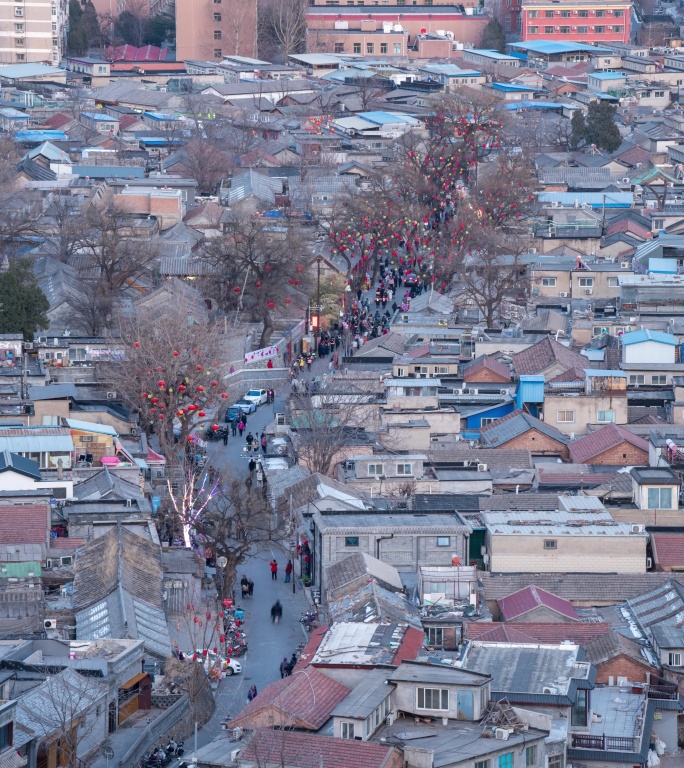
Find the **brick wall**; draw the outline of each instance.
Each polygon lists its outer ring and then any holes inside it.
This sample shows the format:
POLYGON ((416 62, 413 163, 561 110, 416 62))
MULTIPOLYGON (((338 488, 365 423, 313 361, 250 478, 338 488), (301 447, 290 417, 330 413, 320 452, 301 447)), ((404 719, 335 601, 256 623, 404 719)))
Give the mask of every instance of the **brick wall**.
POLYGON ((510 384, 510 379, 501 376, 495 372, 487 368, 482 368, 477 371, 475 371, 470 374, 466 373, 463 377, 463 380, 469 382, 493 382, 510 384))
POLYGON ((530 430, 504 444, 507 449, 517 449, 528 450, 534 455, 543 455, 545 454, 556 455, 564 460, 568 460, 569 454, 568 447, 564 444, 553 439, 535 430, 530 430))
POLYGON ((648 452, 638 448, 625 441, 619 445, 594 457, 587 461, 588 464, 610 465, 623 466, 633 466, 648 465, 648 452))
POLYGON ((515 618, 515 622, 532 623, 565 623, 569 620, 560 614, 544 606, 540 606, 527 613, 515 618))
POLYGON ((609 684, 609 677, 613 678, 614 685, 618 677, 626 677, 629 681, 636 682, 649 682, 649 674, 654 675, 658 675, 658 670, 639 663, 635 660, 623 654, 621 654, 613 658, 595 665, 597 669, 596 683, 600 685, 605 685, 609 684))

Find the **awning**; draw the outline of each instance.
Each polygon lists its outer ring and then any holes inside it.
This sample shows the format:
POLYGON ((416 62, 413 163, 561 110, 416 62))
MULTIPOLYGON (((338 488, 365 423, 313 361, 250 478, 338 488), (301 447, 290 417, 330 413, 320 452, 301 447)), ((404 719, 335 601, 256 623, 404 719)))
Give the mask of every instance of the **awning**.
POLYGON ((4 756, 0 757, 0 768, 24 768, 27 764, 27 758, 21 756, 15 752, 11 752, 4 756))
POLYGON ((149 681, 150 676, 149 673, 139 673, 133 677, 119 687, 119 690, 128 690, 141 682, 146 679, 149 681))

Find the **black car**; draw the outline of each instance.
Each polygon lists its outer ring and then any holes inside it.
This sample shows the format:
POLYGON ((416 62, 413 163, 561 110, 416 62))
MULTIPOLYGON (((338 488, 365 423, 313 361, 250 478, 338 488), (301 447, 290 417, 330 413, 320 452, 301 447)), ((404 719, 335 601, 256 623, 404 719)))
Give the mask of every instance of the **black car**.
POLYGON ((410 273, 404 277, 404 287, 417 287, 421 282, 419 277, 412 273, 410 273))

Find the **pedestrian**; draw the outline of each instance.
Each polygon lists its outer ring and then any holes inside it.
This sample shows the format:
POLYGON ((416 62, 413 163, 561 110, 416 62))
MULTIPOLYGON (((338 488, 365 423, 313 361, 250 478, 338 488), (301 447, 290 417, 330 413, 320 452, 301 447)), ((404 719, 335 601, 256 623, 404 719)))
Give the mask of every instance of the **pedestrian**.
POLYGON ((295 652, 293 652, 291 658, 289 662, 289 666, 292 668, 296 667, 297 661, 297 657, 295 652))
POLYGON ((235 371, 235 369, 233 365, 231 365, 229 371, 230 374, 233 374, 235 371))
POLYGON ((288 560, 285 571, 285 577, 284 581, 285 583, 289 583, 290 582, 293 569, 293 564, 291 560, 288 560))
POLYGON ((232 434, 235 438, 236 435, 238 426, 237 421, 232 421, 231 424, 231 428, 232 434))
POLYGON ((291 675, 294 668, 293 665, 292 665, 288 662, 285 666, 285 675, 286 677, 291 675))
POLYGON ((253 596, 254 587, 254 583, 252 579, 250 577, 248 580, 248 594, 250 598, 253 596))
POLYGON ((251 474, 246 478, 245 483, 248 492, 251 492, 252 484, 253 482, 251 474))
POLYGON ((248 450, 248 451, 251 450, 251 447, 254 440, 254 436, 252 435, 251 431, 249 431, 246 437, 246 442, 248 450))
POLYGON ((257 696, 257 689, 256 685, 252 685, 249 690, 248 695, 247 697, 250 702, 257 696))
POLYGON ((263 454, 266 454, 267 444, 267 439, 264 433, 262 432, 260 441, 263 454))
POLYGON ((303 355, 299 360, 299 365, 300 371, 304 371, 303 370, 305 363, 303 355))
POLYGON ((227 425, 223 429, 223 438, 224 446, 227 446, 229 434, 227 425))
POLYGON ((245 429, 245 424, 241 421, 240 420, 237 424, 237 429, 239 430, 240 434, 241 437, 245 429))
POLYGON ((251 457, 248 466, 250 474, 250 475, 253 474, 256 468, 256 461, 252 458, 251 457))
POLYGON ((282 605, 278 599, 271 609, 271 617, 273 623, 278 623, 282 616, 282 605))
POLYGON ((280 669, 281 679, 283 679, 286 675, 285 671, 288 663, 288 660, 286 655, 280 665, 280 669))
POLYGON ((278 564, 277 563, 276 559, 274 558, 270 563, 270 567, 272 578, 272 580, 277 581, 278 564))
POLYGON ((269 359, 267 363, 267 368, 269 369, 273 369, 273 363, 272 359, 269 359))
POLYGON ((243 575, 240 583, 241 585, 241 590, 243 599, 247 597, 248 595, 248 580, 246 576, 247 575, 243 575))

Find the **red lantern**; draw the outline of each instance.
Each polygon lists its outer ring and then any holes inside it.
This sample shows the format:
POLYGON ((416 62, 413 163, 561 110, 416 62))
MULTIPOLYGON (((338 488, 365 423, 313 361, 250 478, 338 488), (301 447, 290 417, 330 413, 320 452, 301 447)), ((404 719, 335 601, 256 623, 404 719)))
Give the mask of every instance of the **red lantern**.
POLYGON ((212 380, 211 382, 211 386, 216 387, 217 387, 219 382, 215 380, 212 380))
POLYGON ((202 392, 204 391, 204 387, 202 385, 198 385, 197 387, 197 391, 201 393, 202 392))
POLYGON ((158 385, 160 388, 164 388, 166 385, 165 381, 161 380, 159 382, 158 380, 158 385))
POLYGON ((140 346, 140 342, 135 341, 134 346, 135 348, 139 348, 140 346))
POLYGON ((222 399, 228 399, 228 394, 226 393, 222 393, 221 396, 222 399))
POLYGON ((288 296, 285 300, 285 303, 289 305, 292 301, 293 300, 289 297, 288 296))
POLYGON ((302 272, 304 268, 302 264, 298 264, 296 268, 297 272, 302 272))
POLYGON ((182 385, 179 385, 178 389, 180 392, 184 392, 186 389, 185 385, 181 384, 182 385))
POLYGON ((224 643, 225 641, 225 634, 221 633, 219 637, 221 643, 224 643))
POLYGON ((192 657, 194 662, 195 661, 197 660, 197 655, 195 652, 192 657))
POLYGON ((260 281, 256 281, 256 284, 255 284, 257 288, 260 288, 261 287, 261 283, 260 281))
POLYGON ((157 404, 159 402, 158 399, 159 398, 154 397, 150 399, 153 404, 157 404))
POLYGON ((184 415, 185 411, 181 409, 182 410, 180 410, 176 412, 178 417, 180 418, 181 417, 184 415))
POLYGON ((187 604, 186 607, 187 610, 191 610, 191 604, 187 604))
POLYGON ((216 654, 217 654, 217 647, 214 647, 213 649, 213 653, 216 654))
MULTIPOLYGON (((212 429, 215 433, 216 432, 220 429, 219 425, 215 424, 213 426, 212 424, 212 429)), ((209 619, 209 616, 208 617, 209 619)))
POLYGON ((201 371, 202 370, 202 366, 200 365, 196 365, 196 369, 197 371, 201 371))
POLYGON ((150 397, 148 396, 150 395, 146 392, 144 392, 140 395, 144 398, 150 397))
POLYGON ((206 614, 207 621, 208 620, 212 619, 211 618, 211 612, 208 611, 206 614))
POLYGON ((194 623, 198 623, 198 618, 196 617, 194 617, 194 623))
POLYGON ((239 294, 241 290, 240 287, 236 286, 235 286, 233 290, 236 294, 239 294))
POLYGON ((173 353, 174 357, 178 357, 179 356, 179 352, 178 351, 174 351, 173 353))
POLYGON ((267 304, 268 308, 272 310, 273 309, 274 309, 276 305, 275 302, 271 301, 270 300, 267 304))
POLYGON ((205 658, 208 654, 208 650, 207 649, 203 649, 202 653, 205 658))
POLYGON ((204 411, 199 411, 198 415, 201 417, 204 417, 206 415, 204 411))

